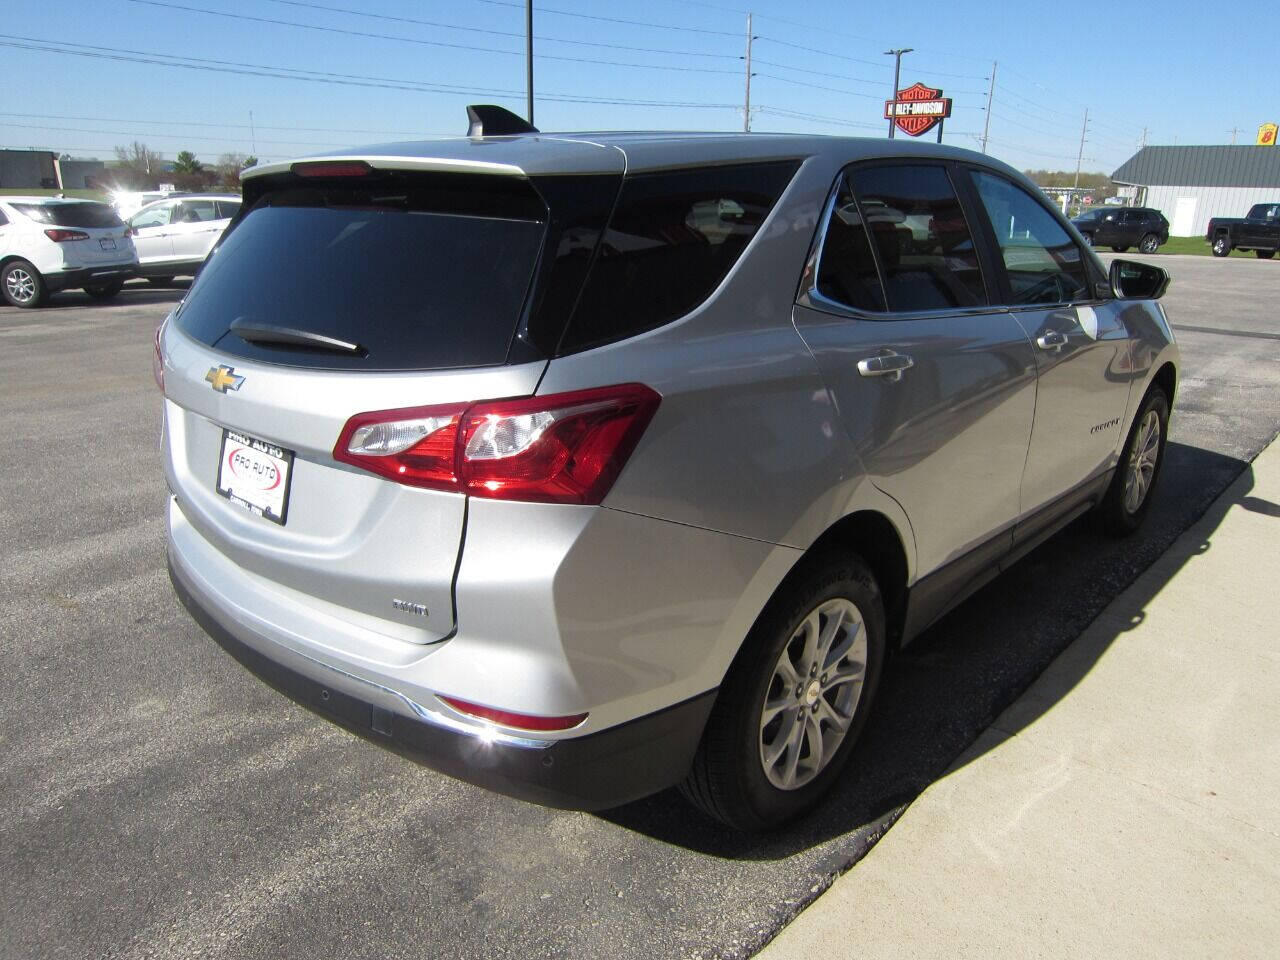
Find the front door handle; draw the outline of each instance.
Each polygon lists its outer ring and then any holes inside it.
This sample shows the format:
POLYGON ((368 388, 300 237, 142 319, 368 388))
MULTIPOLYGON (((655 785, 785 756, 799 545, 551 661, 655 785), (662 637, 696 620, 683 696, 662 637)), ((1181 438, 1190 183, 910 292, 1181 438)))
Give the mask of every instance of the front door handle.
POLYGON ((901 379, 903 372, 914 366, 914 361, 912 357, 900 354, 892 353, 863 359, 856 364, 859 374, 864 377, 887 377, 892 383, 901 379))
POLYGON ((1037 338, 1036 342, 1037 346, 1044 350, 1057 351, 1067 344, 1068 340, 1066 334, 1058 331, 1050 331, 1037 338))

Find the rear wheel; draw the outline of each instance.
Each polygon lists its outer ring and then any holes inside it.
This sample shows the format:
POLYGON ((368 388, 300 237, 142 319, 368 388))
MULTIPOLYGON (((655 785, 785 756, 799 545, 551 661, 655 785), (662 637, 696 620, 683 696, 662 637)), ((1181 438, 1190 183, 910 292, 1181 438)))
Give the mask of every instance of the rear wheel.
POLYGON ((90 285, 83 288, 85 293, 93 299, 102 301, 111 299, 117 296, 124 286, 124 281, 112 281, 112 282, 90 285))
POLYGON ((48 290, 42 276, 34 266, 25 260, 15 260, 6 265, 0 272, 0 290, 8 303, 16 307, 29 308, 42 306, 47 300, 48 290))
POLYGON ((776 594, 752 630, 720 691, 683 792, 700 810, 738 830, 757 831, 775 827, 807 811, 826 793, 845 765, 869 714, 885 656, 885 625, 881 594, 872 573, 858 557, 815 557, 793 575, 776 594))
POLYGON ((1231 246, 1230 241, 1227 235, 1224 233, 1214 237, 1211 247, 1212 254, 1216 257, 1227 257, 1231 251, 1231 246))
POLYGON ((1160 244, 1159 239, 1155 234, 1150 233, 1143 236, 1139 244, 1139 249, 1142 254, 1153 254, 1157 252, 1160 244))
POLYGON ((1169 412, 1168 398, 1160 387, 1152 387, 1134 421, 1122 452, 1117 469, 1107 493, 1099 507, 1099 517, 1105 529, 1114 536, 1125 536, 1137 530, 1146 515, 1161 468, 1166 444, 1169 412))
POLYGON ((1274 250, 1260 250, 1255 250, 1256 256, 1260 259, 1271 259, 1275 254, 1274 250))

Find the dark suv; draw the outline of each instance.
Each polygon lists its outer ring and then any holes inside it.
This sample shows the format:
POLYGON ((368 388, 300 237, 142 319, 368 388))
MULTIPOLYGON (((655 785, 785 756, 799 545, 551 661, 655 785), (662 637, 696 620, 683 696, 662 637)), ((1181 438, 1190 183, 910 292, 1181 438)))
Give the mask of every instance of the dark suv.
POLYGON ((1094 246, 1110 246, 1114 251, 1122 253, 1135 245, 1142 253, 1151 254, 1157 252, 1159 246, 1167 242, 1169 234, 1169 223, 1158 210, 1147 208, 1117 208, 1099 207, 1088 210, 1071 220, 1085 240, 1094 246))

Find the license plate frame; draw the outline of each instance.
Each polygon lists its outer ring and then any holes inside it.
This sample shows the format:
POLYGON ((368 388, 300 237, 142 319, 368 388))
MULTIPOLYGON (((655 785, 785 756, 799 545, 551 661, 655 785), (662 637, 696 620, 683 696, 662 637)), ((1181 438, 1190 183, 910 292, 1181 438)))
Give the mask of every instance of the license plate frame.
POLYGON ((99 241, 100 248, 105 251, 113 251, 117 249, 117 245, 115 239, 111 237, 101 238, 99 241))
POLYGON ((294 451, 228 428, 223 428, 215 487, 217 493, 257 516, 283 527, 287 521, 295 456, 294 451))

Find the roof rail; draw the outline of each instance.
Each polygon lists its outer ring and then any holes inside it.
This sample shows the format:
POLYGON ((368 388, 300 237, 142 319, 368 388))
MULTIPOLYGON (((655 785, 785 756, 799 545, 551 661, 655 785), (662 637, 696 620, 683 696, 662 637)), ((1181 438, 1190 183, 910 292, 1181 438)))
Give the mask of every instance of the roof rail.
POLYGON ((539 133, 538 129, 518 115, 500 106, 488 104, 467 105, 467 113, 469 121, 468 137, 498 136, 533 133, 539 133))

